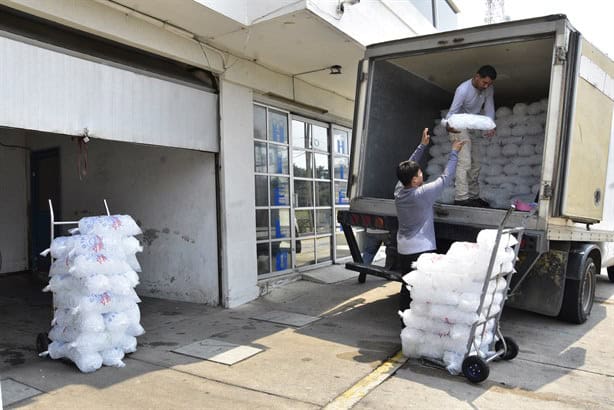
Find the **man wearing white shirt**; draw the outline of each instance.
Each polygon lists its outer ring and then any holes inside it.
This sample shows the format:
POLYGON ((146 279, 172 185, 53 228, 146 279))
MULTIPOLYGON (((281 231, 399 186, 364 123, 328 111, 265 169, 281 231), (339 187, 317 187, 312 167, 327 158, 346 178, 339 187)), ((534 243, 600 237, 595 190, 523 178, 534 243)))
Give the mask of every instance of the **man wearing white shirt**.
MULTIPOLYGON (((463 151, 459 152, 458 163, 456 170, 455 189, 455 205, 488 207, 488 203, 479 198, 479 187, 478 180, 480 168, 479 155, 477 151, 478 147, 474 139, 479 137, 476 132, 465 129, 454 129, 447 124, 447 128, 451 141, 458 140, 466 142, 466 147, 463 151)), ((494 89, 492 85, 497 76, 496 70, 491 65, 483 65, 472 78, 461 83, 456 89, 452 103, 445 119, 449 119, 453 114, 482 114, 488 116, 494 121, 495 117, 494 94, 494 89)), ((487 137, 493 137, 495 129, 483 133, 487 137)))

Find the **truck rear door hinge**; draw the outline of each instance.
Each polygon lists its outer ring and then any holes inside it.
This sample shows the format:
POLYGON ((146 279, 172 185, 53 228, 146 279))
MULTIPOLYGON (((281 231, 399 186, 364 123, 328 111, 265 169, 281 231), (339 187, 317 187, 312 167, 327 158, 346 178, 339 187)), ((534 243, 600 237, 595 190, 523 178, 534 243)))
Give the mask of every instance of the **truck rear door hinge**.
POLYGON ((555 52, 555 59, 554 64, 556 65, 560 65, 567 61, 567 50, 566 48, 562 46, 557 46, 555 52))
POLYGON ((359 77, 359 82, 361 83, 367 79, 368 75, 368 74, 363 71, 361 71, 359 77))
POLYGON ((545 182, 547 183, 544 183, 543 190, 542 199, 548 199, 552 197, 552 187, 550 183, 549 182, 545 182))

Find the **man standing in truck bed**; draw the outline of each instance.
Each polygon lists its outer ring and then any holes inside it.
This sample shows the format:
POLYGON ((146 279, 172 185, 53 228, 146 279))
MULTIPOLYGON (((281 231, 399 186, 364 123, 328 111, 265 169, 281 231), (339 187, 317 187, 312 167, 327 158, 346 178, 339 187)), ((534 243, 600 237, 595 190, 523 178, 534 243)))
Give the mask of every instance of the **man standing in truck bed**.
MULTIPOLYGON (((447 125, 447 130, 452 141, 457 140, 466 141, 466 148, 459 153, 456 171, 455 188, 455 205, 482 207, 489 207, 488 203, 479 197, 479 187, 478 180, 480 168, 479 155, 477 151, 478 147, 475 139, 480 137, 476 134, 481 132, 464 129, 458 130, 447 125)), ((461 83, 456 89, 452 103, 445 120, 454 114, 483 114, 489 117, 494 121, 495 117, 494 98, 494 89, 492 85, 497 76, 496 70, 491 65, 483 65, 472 78, 461 83)), ((495 129, 485 132, 484 136, 491 137, 495 134, 495 129)))

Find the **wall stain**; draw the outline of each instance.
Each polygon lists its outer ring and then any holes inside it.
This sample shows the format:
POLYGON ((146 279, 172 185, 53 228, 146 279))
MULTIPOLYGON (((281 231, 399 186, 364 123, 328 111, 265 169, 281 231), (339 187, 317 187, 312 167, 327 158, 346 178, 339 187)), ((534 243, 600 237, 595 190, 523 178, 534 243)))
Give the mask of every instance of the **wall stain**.
POLYGON ((174 276, 170 278, 170 283, 173 283, 175 281, 175 277, 174 276))
POLYGON ((165 228, 161 231, 165 234, 169 234, 170 233, 170 229, 169 228, 165 228))
POLYGON ((181 237, 184 241, 189 242, 190 242, 191 238, 189 236, 185 235, 184 235, 181 237))
POLYGON ((179 235, 180 235, 180 232, 176 230, 172 232, 174 233, 172 234, 179 235))
POLYGON ((148 229, 143 232, 143 242, 147 244, 147 246, 151 246, 152 243, 157 239, 158 239, 159 230, 153 229, 148 229))

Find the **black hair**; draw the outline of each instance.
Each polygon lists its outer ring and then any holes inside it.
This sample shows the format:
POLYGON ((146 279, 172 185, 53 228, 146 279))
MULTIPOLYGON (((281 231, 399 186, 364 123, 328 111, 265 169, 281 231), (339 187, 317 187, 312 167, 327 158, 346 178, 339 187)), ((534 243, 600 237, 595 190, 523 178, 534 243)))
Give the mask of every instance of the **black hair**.
POLYGON ((405 187, 411 183, 412 178, 418 175, 418 171, 422 169, 419 164, 415 161, 407 160, 400 163, 397 167, 396 173, 399 180, 405 187))
POLYGON ((481 67, 480 67, 477 72, 482 78, 486 77, 490 77, 493 81, 497 78, 497 73, 494 67, 490 65, 485 65, 481 67))

